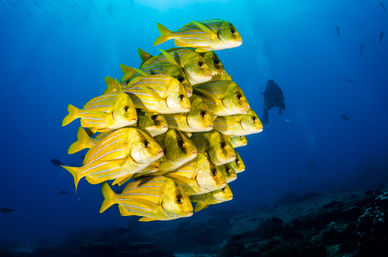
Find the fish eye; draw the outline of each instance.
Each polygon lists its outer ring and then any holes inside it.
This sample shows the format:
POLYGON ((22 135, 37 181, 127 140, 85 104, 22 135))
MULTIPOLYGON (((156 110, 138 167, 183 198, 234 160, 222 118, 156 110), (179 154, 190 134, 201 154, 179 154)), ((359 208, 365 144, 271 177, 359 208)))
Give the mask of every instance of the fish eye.
POLYGON ((235 161, 236 165, 237 164, 239 163, 239 159, 236 158, 235 161))
POLYGON ((214 63, 217 67, 220 63, 220 61, 216 59, 215 61, 214 59, 214 63))
POLYGON ((228 175, 230 175, 230 168, 228 167, 227 166, 225 170, 228 175))
POLYGON ((227 145, 226 144, 225 142, 221 142, 220 144, 221 148, 223 148, 227 145))
POLYGON ((256 117, 254 116, 251 117, 251 118, 254 123, 256 121, 256 117))
POLYGON ((234 27, 233 26, 230 30, 231 33, 234 34, 236 32, 234 27))
POLYGON ((129 108, 129 106, 125 106, 124 109, 125 112, 128 112, 129 108))
POLYGON ((214 167, 211 171, 211 175, 214 176, 218 175, 217 174, 217 171, 214 167))
POLYGON ((198 66, 201 67, 202 67, 204 63, 201 61, 199 63, 198 61, 198 66))
POLYGON ((148 148, 149 144, 149 143, 146 139, 143 143, 144 147, 147 148, 148 148))
POLYGON ((151 75, 156 75, 156 74, 152 69, 150 72, 151 75))
POLYGON ((221 189, 223 190, 221 191, 225 191, 225 187, 221 189))
POLYGON ((183 200, 181 196, 179 196, 181 195, 177 196, 176 202, 179 204, 182 204, 183 202, 183 200))
POLYGON ((184 77, 182 76, 178 76, 178 78, 177 78, 180 83, 182 83, 184 81, 184 77))
POLYGON ((184 99, 184 96, 185 95, 181 94, 178 96, 181 101, 184 99))
POLYGON ((183 140, 178 140, 178 145, 181 149, 182 148, 184 144, 183 140))
POLYGON ((157 115, 152 115, 151 118, 153 120, 155 120, 157 117, 157 115))
POLYGON ((242 97, 242 96, 239 92, 236 96, 236 97, 239 101, 242 97))
POLYGON ((206 111, 202 111, 201 110, 200 115, 203 119, 206 114, 206 111))

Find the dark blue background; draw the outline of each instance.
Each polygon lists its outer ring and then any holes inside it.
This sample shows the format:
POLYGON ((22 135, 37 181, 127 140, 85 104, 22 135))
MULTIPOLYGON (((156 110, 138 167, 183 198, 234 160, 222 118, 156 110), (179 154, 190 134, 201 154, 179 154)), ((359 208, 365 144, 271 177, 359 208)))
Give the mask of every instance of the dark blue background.
MULTIPOLYGON (((81 155, 67 156, 67 148, 75 139, 78 122, 62 128, 61 123, 69 103, 81 107, 91 98, 104 92, 104 76, 121 77, 120 63, 138 68, 140 62, 136 48, 140 47, 149 53, 158 54, 157 48, 166 49, 173 46, 172 40, 154 48, 152 43, 159 34, 156 27, 157 21, 174 31, 192 20, 219 18, 231 21, 242 35, 243 43, 241 47, 217 52, 228 72, 244 91, 253 109, 261 116, 263 111, 263 90, 268 79, 274 79, 284 91, 287 110, 280 116, 275 109, 270 111, 270 122, 262 133, 248 136, 248 146, 238 149, 247 168, 231 186, 235 200, 200 212, 190 219, 206 216, 213 210, 238 210, 253 209, 277 199, 287 192, 302 193, 312 191, 324 192, 371 187, 387 179, 378 169, 366 168, 369 164, 380 159, 385 162, 388 151, 388 87, 387 38, 378 43, 380 31, 387 30, 388 14, 383 12, 378 1, 331 0, 189 1, 158 1, 157 6, 150 1, 86 1, 60 0, 32 1, 0 0, 1 139, 0 207, 14 208, 16 212, 9 214, 0 213, 0 242, 15 241, 26 247, 30 247, 40 240, 54 240, 67 234, 90 228, 111 225, 126 225, 131 218, 121 218, 115 206, 101 216, 98 212, 102 199, 99 186, 93 186, 82 180, 75 195, 72 176, 63 169, 52 165, 50 159, 57 158, 69 165, 81 163, 81 155), (71 194, 64 196, 58 195, 59 190, 67 190, 71 194), (340 39, 336 34, 336 24, 341 28, 340 39), (364 56, 359 55, 361 43, 364 45, 364 56), (349 122, 340 118, 344 114, 350 117, 349 122), (355 84, 346 83, 347 78, 354 80, 355 84)), ((152 223, 145 226, 152 230, 152 223)))

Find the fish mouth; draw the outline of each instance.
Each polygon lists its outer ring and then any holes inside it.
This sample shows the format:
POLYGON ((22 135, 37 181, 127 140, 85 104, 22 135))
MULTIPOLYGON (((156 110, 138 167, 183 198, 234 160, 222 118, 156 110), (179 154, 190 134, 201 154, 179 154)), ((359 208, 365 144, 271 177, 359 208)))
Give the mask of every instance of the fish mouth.
POLYGON ((163 156, 164 154, 163 150, 160 150, 159 152, 158 150, 157 157, 159 157, 159 158, 163 156))
POLYGON ((184 215, 185 217, 189 217, 193 215, 193 211, 186 211, 188 212, 184 212, 184 215))

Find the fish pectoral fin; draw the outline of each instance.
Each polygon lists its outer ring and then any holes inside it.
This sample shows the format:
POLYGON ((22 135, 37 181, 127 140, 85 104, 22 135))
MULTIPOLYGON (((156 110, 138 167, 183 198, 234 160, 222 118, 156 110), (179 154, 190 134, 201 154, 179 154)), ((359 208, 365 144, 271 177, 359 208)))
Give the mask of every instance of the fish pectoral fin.
MULTIPOLYGON (((217 37, 217 34, 215 33, 211 30, 205 25, 199 22, 191 21, 191 22, 203 31, 208 34, 209 34, 209 36, 213 39, 217 37)), ((196 50, 197 52, 197 49, 196 50)))
POLYGON ((131 179, 133 174, 131 174, 127 176, 120 177, 113 181, 112 185, 116 185, 120 186, 127 182, 127 181, 131 179))
POLYGON ((208 207, 209 205, 202 201, 199 201, 195 206, 195 212, 201 211, 202 210, 208 207))
POLYGON ((156 221, 158 219, 146 217, 143 217, 138 220, 142 222, 156 221))

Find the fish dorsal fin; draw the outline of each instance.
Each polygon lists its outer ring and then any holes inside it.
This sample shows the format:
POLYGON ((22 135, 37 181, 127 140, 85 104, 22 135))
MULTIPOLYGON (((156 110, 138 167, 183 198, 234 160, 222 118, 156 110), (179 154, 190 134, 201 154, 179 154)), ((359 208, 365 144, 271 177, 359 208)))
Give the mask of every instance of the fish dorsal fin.
POLYGON ((147 217, 143 217, 138 220, 142 222, 156 221, 158 219, 147 217))
POLYGON ((142 63, 142 64, 148 60, 149 59, 153 57, 152 55, 139 48, 138 47, 138 52, 140 59, 141 57, 142 63))
POLYGON ((176 61, 172 55, 161 49, 159 49, 161 52, 163 54, 170 64, 174 65, 179 66, 179 65, 176 61))
POLYGON ((138 73, 143 76, 144 76, 148 75, 143 71, 139 69, 130 67, 123 64, 121 64, 120 67, 124 75, 121 80, 122 81, 126 81, 130 79, 131 77, 137 73, 138 73))
POLYGON ((117 79, 114 79, 110 77, 106 76, 105 79, 105 81, 107 85, 106 91, 105 89, 104 94, 112 92, 121 91, 121 86, 117 79))
POLYGON ((191 21, 191 22, 199 28, 206 33, 208 33, 212 39, 216 38, 217 36, 218 35, 211 30, 205 25, 199 22, 191 21))

